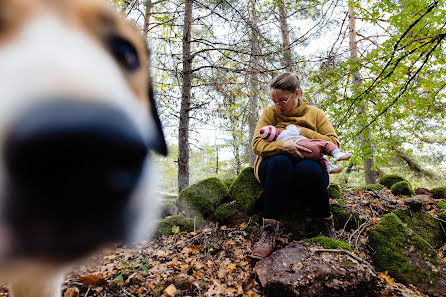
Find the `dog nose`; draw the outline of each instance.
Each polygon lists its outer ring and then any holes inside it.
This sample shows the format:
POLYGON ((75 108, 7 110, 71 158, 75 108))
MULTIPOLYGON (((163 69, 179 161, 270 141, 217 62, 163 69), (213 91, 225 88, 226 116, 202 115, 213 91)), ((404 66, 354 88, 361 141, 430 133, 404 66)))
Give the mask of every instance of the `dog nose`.
POLYGON ((133 188, 147 152, 146 144, 131 120, 124 112, 114 107, 101 104, 59 100, 37 105, 23 113, 15 122, 7 139, 6 146, 6 162, 9 173, 13 180, 23 185, 37 189, 42 181, 45 185, 50 180, 64 184, 77 185, 84 187, 91 182, 102 184, 104 191, 117 192, 127 192, 133 188))

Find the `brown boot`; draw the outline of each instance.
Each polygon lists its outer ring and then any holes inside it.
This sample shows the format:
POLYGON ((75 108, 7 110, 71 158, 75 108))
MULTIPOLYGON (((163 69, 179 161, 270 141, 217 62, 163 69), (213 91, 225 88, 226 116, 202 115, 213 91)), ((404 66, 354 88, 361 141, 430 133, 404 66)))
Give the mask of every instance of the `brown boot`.
POLYGON ((273 219, 263 219, 263 228, 262 226, 260 237, 253 250, 251 256, 253 258, 259 259, 263 259, 269 256, 272 252, 275 246, 276 237, 278 233, 279 227, 279 222, 273 219))
POLYGON ((315 218, 314 221, 316 225, 316 229, 319 234, 319 235, 329 237, 333 239, 338 239, 336 233, 335 227, 334 226, 334 222, 333 215, 329 216, 331 217, 325 218, 315 218))

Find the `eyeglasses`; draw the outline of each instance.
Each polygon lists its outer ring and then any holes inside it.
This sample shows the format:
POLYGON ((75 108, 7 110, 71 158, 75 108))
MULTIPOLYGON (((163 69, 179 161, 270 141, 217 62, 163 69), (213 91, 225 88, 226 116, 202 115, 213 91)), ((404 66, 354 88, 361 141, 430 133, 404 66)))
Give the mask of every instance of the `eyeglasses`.
POLYGON ((283 106, 287 104, 291 97, 294 93, 291 93, 289 97, 285 100, 280 100, 277 102, 273 101, 276 106, 278 105, 282 105, 283 106))

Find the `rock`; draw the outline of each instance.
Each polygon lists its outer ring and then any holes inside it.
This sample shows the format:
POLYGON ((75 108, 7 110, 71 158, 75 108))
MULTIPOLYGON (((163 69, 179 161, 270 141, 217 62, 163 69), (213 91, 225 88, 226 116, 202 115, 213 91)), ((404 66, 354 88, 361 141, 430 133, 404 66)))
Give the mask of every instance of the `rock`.
POLYGON ((176 201, 176 199, 164 199, 161 201, 161 205, 160 218, 164 218, 165 217, 173 214, 173 212, 172 210, 176 201))
POLYGON ((390 189, 391 190, 393 195, 398 196, 404 195, 407 196, 414 196, 415 194, 413 189, 409 182, 405 181, 401 181, 392 185, 390 189))
POLYGON ((351 251, 352 252, 353 250, 347 243, 327 237, 323 236, 319 236, 311 238, 302 240, 304 242, 310 243, 311 244, 315 244, 313 243, 319 244, 325 249, 338 249, 340 248, 347 251, 351 251))
POLYGON ((432 197, 432 192, 425 188, 417 188, 414 190, 415 194, 420 195, 428 195, 432 197))
POLYGON ((366 296, 371 292, 376 290, 378 285, 378 278, 371 265, 362 260, 358 257, 341 250, 335 252, 308 245, 303 243, 294 243, 287 247, 277 251, 267 258, 258 262, 254 269, 263 287, 266 296, 329 296, 333 297, 340 296, 366 296))
MULTIPOLYGON (((446 263, 437 254, 430 244, 419 235, 406 227, 401 219, 394 213, 389 213, 382 217, 379 223, 369 232, 368 243, 368 248, 376 270, 380 272, 388 271, 389 275, 399 282, 406 284, 414 284, 421 292, 434 296, 446 296, 446 263)), ((410 214, 419 214, 423 212, 413 212, 410 214)))
POLYGON ((328 187, 328 193, 330 198, 335 199, 340 199, 342 195, 341 189, 340 189, 339 185, 334 184, 330 184, 328 187))
POLYGON ((237 178, 237 176, 232 176, 234 177, 229 177, 222 180, 222 181, 228 189, 229 191, 229 189, 232 184, 237 178))
POLYGON ((440 201, 437 203, 437 207, 440 209, 446 209, 446 202, 444 201, 440 201))
POLYGON ((370 191, 372 190, 379 191, 387 187, 383 186, 385 185, 379 184, 368 184, 370 185, 366 185, 358 187, 359 190, 370 191))
POLYGON ((238 211, 238 210, 237 206, 233 203, 225 203, 218 207, 212 214, 209 218, 210 220, 219 222, 221 224, 226 224, 231 216, 235 215, 238 211))
POLYGON ((442 220, 441 223, 444 229, 445 228, 446 230, 446 211, 439 213, 438 216, 439 219, 442 220))
POLYGON ((446 199, 446 186, 442 186, 444 187, 438 187, 431 190, 432 194, 434 199, 446 199))
POLYGON ((185 205, 187 213, 192 216, 198 214, 205 218, 206 218, 213 213, 217 205, 223 201, 224 199, 229 197, 229 193, 226 187, 217 177, 212 177, 207 179, 200 181, 181 191, 180 195, 179 195, 181 202, 185 205))
POLYGON ((254 174, 254 167, 248 167, 243 169, 237 178, 232 184, 229 190, 230 197, 236 201, 237 208, 241 211, 246 212, 253 206, 262 190, 262 186, 257 180, 254 174))
POLYGON ((380 179, 379 183, 383 185, 389 189, 396 183, 402 181, 406 180, 405 179, 397 175, 389 174, 390 175, 385 175, 380 179))
POLYGON ((177 215, 161 220, 159 220, 157 224, 156 231, 157 235, 169 235, 174 233, 172 229, 172 227, 178 226, 179 227, 179 231, 184 232, 192 232, 194 228, 193 218, 187 218, 181 215, 177 215))
POLYGON ((345 228, 346 231, 350 231, 354 229, 356 229, 360 226, 362 222, 360 218, 358 213, 354 212, 348 210, 342 206, 338 205, 330 205, 330 211, 332 212, 334 219, 335 229, 338 230, 345 228))
POLYGON ((405 205, 411 210, 413 211, 417 211, 421 210, 423 205, 423 201, 420 199, 414 197, 412 198, 408 198, 404 200, 405 205))

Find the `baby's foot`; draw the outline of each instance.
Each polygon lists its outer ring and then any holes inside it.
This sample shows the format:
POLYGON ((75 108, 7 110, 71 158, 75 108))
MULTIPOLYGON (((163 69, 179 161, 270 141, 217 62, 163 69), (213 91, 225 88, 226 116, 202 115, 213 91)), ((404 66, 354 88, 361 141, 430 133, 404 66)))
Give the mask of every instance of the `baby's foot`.
POLYGON ((334 154, 333 153, 333 158, 337 159, 336 160, 336 161, 349 160, 352 156, 352 154, 343 152, 341 151, 338 152, 334 154))
POLYGON ((325 163, 327 164, 327 170, 329 174, 334 174, 342 172, 343 168, 342 166, 333 164, 334 163, 329 162, 325 163))

